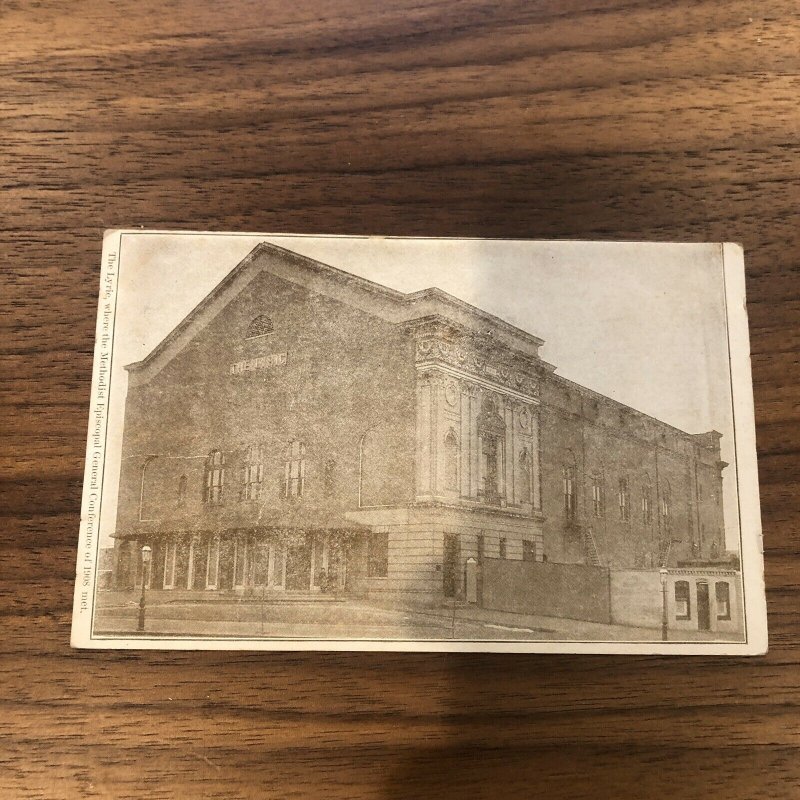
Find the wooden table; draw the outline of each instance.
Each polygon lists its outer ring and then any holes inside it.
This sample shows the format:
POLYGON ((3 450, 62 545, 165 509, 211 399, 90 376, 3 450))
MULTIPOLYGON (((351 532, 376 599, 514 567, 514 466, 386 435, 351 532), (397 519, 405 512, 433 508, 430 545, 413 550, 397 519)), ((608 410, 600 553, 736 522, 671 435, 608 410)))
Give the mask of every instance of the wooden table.
POLYGON ((315 3, 239 2, 8 2, 0 8, 0 145, 2 289, 2 479, 0 541, 0 797, 648 798, 800 798, 798 623, 800 380, 800 176, 800 20, 796 1, 474 0, 315 3), (746 251, 772 650, 764 659, 77 652, 68 643, 102 229, 138 225, 157 228, 389 234, 743 241, 746 251))

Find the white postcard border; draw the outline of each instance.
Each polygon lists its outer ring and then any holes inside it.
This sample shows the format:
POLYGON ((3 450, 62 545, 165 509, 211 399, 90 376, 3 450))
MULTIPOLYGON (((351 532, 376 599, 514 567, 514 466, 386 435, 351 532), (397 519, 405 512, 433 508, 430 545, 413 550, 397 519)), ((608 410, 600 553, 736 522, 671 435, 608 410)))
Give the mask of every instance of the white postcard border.
MULTIPOLYGON (((480 652, 503 653, 558 653, 668 655, 757 655, 767 652, 767 626, 753 400, 743 250, 739 244, 721 244, 725 289, 740 519, 740 548, 746 642, 645 641, 527 641, 310 639, 241 637, 99 636, 93 632, 97 585, 106 442, 108 434, 108 414, 118 282, 124 235, 145 234, 275 237, 285 235, 321 238, 310 234, 231 233, 194 231, 153 231, 124 229, 108 231, 104 234, 91 390, 91 396, 74 597, 71 642, 72 647, 99 649, 161 649, 190 650, 480 652)), ((374 238, 345 236, 336 238, 374 238)))

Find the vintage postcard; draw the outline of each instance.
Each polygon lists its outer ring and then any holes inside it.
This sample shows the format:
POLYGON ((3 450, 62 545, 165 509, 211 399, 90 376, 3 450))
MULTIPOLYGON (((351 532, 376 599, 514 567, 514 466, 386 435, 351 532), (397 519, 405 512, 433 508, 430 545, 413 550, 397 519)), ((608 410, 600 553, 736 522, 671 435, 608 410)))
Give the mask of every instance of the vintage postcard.
POLYGON ((759 654, 768 647, 743 255, 738 245, 228 234, 122 230, 105 234, 72 634, 74 647, 131 648, 759 654))

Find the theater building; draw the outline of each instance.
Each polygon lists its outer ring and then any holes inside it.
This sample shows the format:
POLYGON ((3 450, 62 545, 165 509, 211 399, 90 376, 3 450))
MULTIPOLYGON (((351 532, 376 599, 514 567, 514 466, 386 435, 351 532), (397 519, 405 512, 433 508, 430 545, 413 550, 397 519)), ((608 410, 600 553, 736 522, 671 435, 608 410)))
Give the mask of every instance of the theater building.
POLYGON ((265 242, 254 249, 143 361, 128 365, 128 388, 114 555, 114 585, 132 589, 141 578, 141 546, 150 544, 154 557, 145 579, 151 589, 264 596, 275 593, 393 596, 428 604, 462 596, 465 560, 469 557, 594 565, 642 570, 721 562, 724 552, 720 433, 686 433, 557 375, 538 354, 543 340, 436 288, 404 294, 265 242))

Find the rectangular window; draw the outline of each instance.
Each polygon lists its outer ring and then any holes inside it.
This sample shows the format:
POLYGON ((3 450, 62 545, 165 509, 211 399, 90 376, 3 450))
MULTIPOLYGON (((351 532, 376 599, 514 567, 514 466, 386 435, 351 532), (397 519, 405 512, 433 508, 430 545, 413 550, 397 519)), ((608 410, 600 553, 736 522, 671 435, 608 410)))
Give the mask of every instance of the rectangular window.
POLYGON ((505 559, 507 555, 507 540, 504 536, 499 539, 499 556, 501 559, 505 559))
POLYGON ((388 577, 388 542, 389 538, 388 533, 382 532, 373 532, 368 535, 367 569, 367 573, 369 578, 388 577))
POLYGON ((313 553, 313 561, 312 574, 313 586, 324 589, 327 582, 326 557, 327 549, 327 541, 325 536, 317 535, 314 538, 312 551, 313 553))
POLYGON ((725 582, 717 582, 715 585, 715 590, 717 609, 717 620, 731 620, 730 595, 729 583, 725 582))
POLYGON ((218 450, 214 450, 209 455, 206 461, 205 471, 204 492, 204 500, 207 504, 214 505, 222 504, 223 498, 225 475, 225 458, 222 452, 218 450))
POLYGON ((245 584, 245 578, 247 563, 247 540, 243 537, 237 537, 234 543, 234 587, 243 587, 245 584))
POLYGON ((257 500, 261 498, 263 483, 263 457, 264 453, 263 446, 259 445, 253 445, 248 448, 246 455, 244 470, 244 483, 242 493, 243 499, 248 500, 257 500))
POLYGON ((627 479, 622 478, 619 483, 619 493, 618 497, 619 501, 619 509, 620 519, 624 521, 629 520, 629 508, 628 485, 627 479))
POLYGON ((304 444, 295 440, 289 443, 286 453, 284 483, 284 497, 300 497, 303 495, 305 474, 305 448, 304 444))
POLYGON ((258 543, 252 548, 251 555, 253 562, 252 572, 254 586, 266 586, 268 581, 269 551, 269 545, 262 543, 258 543))
POLYGON ((676 619, 683 620, 691 620, 690 591, 689 581, 676 581, 674 590, 675 594, 675 611, 676 619))
POLYGON ((592 492, 593 512, 595 517, 600 518, 604 516, 604 495, 602 481, 598 478, 594 478, 592 482, 592 492))
POLYGON ((642 516, 644 524, 650 524, 652 521, 652 515, 649 491, 646 491, 642 498, 642 516))
POLYGON ((565 516, 569 519, 574 519, 576 514, 576 498, 575 475, 574 467, 568 466, 563 469, 563 491, 565 516))
POLYGON ((176 555, 177 543, 174 541, 168 541, 165 546, 163 589, 173 589, 175 584, 176 560, 176 555))
POLYGON ((219 565, 220 543, 218 538, 214 538, 208 542, 207 566, 206 583, 206 589, 216 589, 218 580, 219 565))

